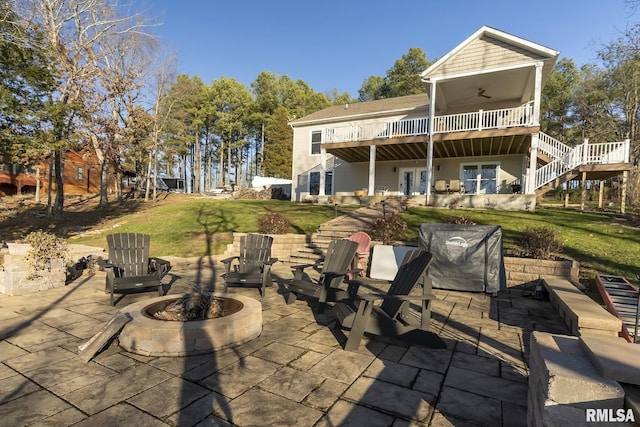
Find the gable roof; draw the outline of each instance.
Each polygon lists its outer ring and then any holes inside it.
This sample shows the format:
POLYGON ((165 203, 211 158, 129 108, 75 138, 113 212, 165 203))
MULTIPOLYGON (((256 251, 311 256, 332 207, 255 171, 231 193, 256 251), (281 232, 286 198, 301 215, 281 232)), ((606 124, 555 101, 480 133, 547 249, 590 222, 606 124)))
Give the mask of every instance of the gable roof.
POLYGON ((329 107, 290 122, 290 126, 315 123, 321 123, 325 121, 334 121, 337 119, 361 118, 364 116, 374 116, 383 113, 387 114, 397 112, 409 111, 423 108, 426 109, 429 105, 429 99, 427 93, 412 95, 378 100, 363 102, 359 102, 329 107))
POLYGON ((453 75, 482 69, 495 68, 521 63, 543 62, 543 73, 545 77, 549 75, 560 52, 544 46, 496 29, 487 26, 483 26, 473 34, 421 73, 422 80, 427 81, 433 78, 445 78, 453 75))

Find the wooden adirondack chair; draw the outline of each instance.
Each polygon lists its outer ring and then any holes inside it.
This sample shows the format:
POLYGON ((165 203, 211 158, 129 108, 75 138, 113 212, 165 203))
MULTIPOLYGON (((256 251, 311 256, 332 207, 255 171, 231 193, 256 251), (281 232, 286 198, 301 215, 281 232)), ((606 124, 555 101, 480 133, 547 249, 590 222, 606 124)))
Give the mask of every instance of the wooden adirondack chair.
POLYGON ((233 284, 259 286, 261 290, 261 297, 265 296, 265 288, 272 285, 271 267, 279 259, 271 257, 271 250, 273 239, 271 236, 256 234, 250 234, 240 237, 240 255, 231 257, 221 260, 225 267, 225 272, 222 276, 224 280, 224 292, 227 292, 228 284, 233 284))
POLYGON ((358 294, 354 281, 350 281, 349 298, 339 302, 334 307, 338 325, 350 330, 344 349, 350 351, 357 350, 364 333, 368 333, 380 336, 403 338, 428 344, 435 347, 443 347, 445 343, 429 331, 430 309, 430 303, 435 297, 431 292, 431 285, 427 272, 432 256, 429 252, 418 249, 407 254, 386 294, 378 293, 358 294), (419 324, 409 312, 409 305, 413 301, 421 302, 421 316, 419 324), (422 282, 423 291, 421 295, 409 295, 415 286, 422 282), (374 307, 374 301, 383 300, 382 304, 374 307))
POLYGON ((120 233, 107 235, 109 258, 108 262, 104 265, 106 273, 106 292, 110 293, 110 304, 114 306, 114 294, 132 290, 152 290, 156 287, 160 297, 163 291, 161 280, 169 271, 171 267, 170 262, 159 258, 149 257, 150 235, 135 233, 120 233))
POLYGON ((358 245, 357 243, 346 239, 330 241, 326 255, 319 270, 320 277, 316 280, 309 277, 305 278, 304 273, 305 268, 315 266, 310 264, 294 266, 292 267, 294 278, 287 286, 289 292, 286 298, 287 305, 296 301, 298 293, 309 296, 314 298, 318 298, 318 306, 317 313, 323 313, 327 301, 335 301, 341 297, 340 294, 346 292, 340 286, 349 270, 350 266, 353 261, 358 245))

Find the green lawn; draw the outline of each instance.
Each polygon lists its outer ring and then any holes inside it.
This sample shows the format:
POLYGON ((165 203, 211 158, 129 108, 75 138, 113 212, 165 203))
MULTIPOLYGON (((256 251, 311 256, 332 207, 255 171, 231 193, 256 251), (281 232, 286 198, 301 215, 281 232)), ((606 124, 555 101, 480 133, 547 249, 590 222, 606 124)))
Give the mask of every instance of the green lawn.
MULTIPOLYGON (((255 232, 258 228, 258 218, 268 212, 279 212, 292 223, 290 233, 309 234, 314 233, 320 224, 335 217, 335 206, 321 206, 274 200, 223 200, 197 198, 178 201, 174 203, 151 207, 107 221, 98 228, 102 231, 71 239, 71 243, 77 243, 105 247, 106 243, 105 235, 115 232, 139 232, 151 235, 151 251, 154 256, 167 255, 186 257, 223 253, 227 243, 232 243, 232 232, 255 232)), ((345 214, 356 209, 356 206, 340 206, 337 215, 345 214)))
MULTIPOLYGON (((80 243, 104 247, 106 234, 114 232, 142 232, 152 235, 152 255, 195 256, 222 253, 228 243, 232 242, 232 232, 256 232, 258 217, 269 211, 280 212, 292 222, 291 233, 311 234, 324 222, 334 217, 334 205, 324 206, 294 203, 286 201, 200 199, 194 198, 148 208, 109 220, 96 228, 95 233, 72 239, 70 243, 80 243)), ((563 247, 561 255, 579 261, 583 270, 596 271, 622 275, 634 279, 636 271, 640 271, 640 229, 630 225, 628 221, 610 214, 584 213, 574 210, 555 208, 538 208, 535 212, 519 211, 437 209, 416 207, 403 212, 402 216, 408 224, 404 240, 417 240, 419 225, 426 222, 450 222, 452 217, 463 216, 478 224, 502 226, 505 248, 516 248, 519 233, 528 227, 550 226, 558 231, 563 247)), ((355 210, 356 206, 339 206, 338 215, 355 210)))
POLYGON ((499 225, 503 228, 504 248, 517 248, 517 241, 520 232, 529 227, 551 227, 557 231, 563 247, 561 256, 579 261, 583 269, 622 275, 634 279, 636 272, 640 272, 640 229, 629 224, 627 220, 610 214, 590 213, 558 208, 537 208, 534 212, 520 211, 431 209, 427 208, 411 208, 402 215, 409 225, 405 237, 409 240, 417 239, 419 223, 449 222, 452 217, 463 216, 483 225, 499 225))

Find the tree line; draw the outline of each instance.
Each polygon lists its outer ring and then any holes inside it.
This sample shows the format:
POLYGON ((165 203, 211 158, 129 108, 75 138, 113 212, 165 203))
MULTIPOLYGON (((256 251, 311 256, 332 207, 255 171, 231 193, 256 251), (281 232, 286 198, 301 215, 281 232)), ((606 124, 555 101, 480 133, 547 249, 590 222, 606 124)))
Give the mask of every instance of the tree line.
MULTIPOLYGON (((64 213, 64 184, 62 178, 64 154, 69 149, 93 151, 101 169, 100 206, 109 204, 107 188, 109 177, 115 173, 116 199, 121 200, 120 177, 126 169, 144 178, 145 199, 154 199, 156 176, 176 176, 182 178, 191 192, 207 192, 218 186, 243 185, 254 175, 291 178, 292 132, 289 121, 330 106, 413 94, 425 92, 419 74, 431 64, 421 48, 412 48, 391 66, 385 76, 365 77, 356 99, 335 89, 329 93, 316 92, 305 82, 266 71, 260 73, 248 87, 231 77, 222 77, 207 84, 200 77, 178 74, 175 58, 153 35, 154 20, 142 13, 123 14, 126 9, 109 0, 11 0, 0 3, 0 151, 4 160, 34 166, 42 157, 50 160, 49 179, 48 212, 54 218, 64 213)), ((598 63, 578 67, 567 57, 559 61, 544 90, 542 130, 571 145, 590 137, 594 142, 631 139, 634 164, 640 163, 640 151, 637 139, 640 108, 640 25, 635 25, 598 51, 598 63)), ((630 205, 640 202, 640 174, 636 165, 631 178, 630 205)))

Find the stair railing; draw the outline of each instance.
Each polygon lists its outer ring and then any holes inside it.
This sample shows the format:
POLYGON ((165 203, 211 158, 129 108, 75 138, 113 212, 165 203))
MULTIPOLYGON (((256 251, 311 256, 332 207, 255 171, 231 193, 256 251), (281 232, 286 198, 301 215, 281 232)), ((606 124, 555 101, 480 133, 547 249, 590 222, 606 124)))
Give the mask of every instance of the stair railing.
POLYGON ((630 139, 625 141, 590 144, 586 138, 583 143, 573 148, 562 156, 536 170, 535 177, 535 189, 539 189, 546 184, 563 175, 581 165, 590 164, 629 163, 630 139))

